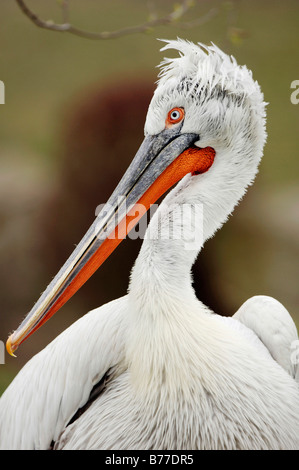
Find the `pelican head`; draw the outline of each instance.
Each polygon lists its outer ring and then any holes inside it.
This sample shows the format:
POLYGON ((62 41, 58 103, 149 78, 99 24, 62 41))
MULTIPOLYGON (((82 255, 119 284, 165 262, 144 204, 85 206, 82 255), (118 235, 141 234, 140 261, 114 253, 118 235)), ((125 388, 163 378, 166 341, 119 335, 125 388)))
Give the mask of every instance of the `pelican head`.
POLYGON ((7 340, 7 350, 13 354, 20 344, 55 313, 86 281, 107 258, 153 203, 172 186, 183 179, 179 190, 189 190, 189 197, 199 197, 205 209, 204 226, 204 239, 209 238, 226 219, 255 178, 266 138, 265 127, 265 104, 258 84, 252 78, 251 72, 244 66, 239 66, 233 57, 229 57, 214 45, 207 47, 178 39, 174 41, 167 41, 162 50, 174 49, 179 51, 179 57, 163 60, 156 90, 149 107, 145 125, 145 138, 132 162, 104 208, 74 251, 19 327, 7 340))
POLYGON ((202 44, 195 44, 180 39, 167 42, 162 51, 173 49, 179 51, 179 57, 171 59, 167 58, 162 61, 158 84, 148 110, 145 126, 145 135, 159 135, 165 127, 165 117, 174 109, 181 109, 184 114, 181 124, 173 124, 171 128, 180 127, 180 134, 195 134, 200 136, 194 145, 198 148, 213 148, 216 156, 209 170, 197 176, 195 171, 191 176, 186 177, 180 186, 180 190, 188 186, 189 198, 202 203, 205 211, 204 224, 204 240, 208 239, 219 228, 252 183, 257 173, 266 139, 265 121, 266 115, 264 98, 259 85, 252 77, 252 72, 245 66, 239 66, 234 57, 226 55, 214 44, 208 47, 202 44))

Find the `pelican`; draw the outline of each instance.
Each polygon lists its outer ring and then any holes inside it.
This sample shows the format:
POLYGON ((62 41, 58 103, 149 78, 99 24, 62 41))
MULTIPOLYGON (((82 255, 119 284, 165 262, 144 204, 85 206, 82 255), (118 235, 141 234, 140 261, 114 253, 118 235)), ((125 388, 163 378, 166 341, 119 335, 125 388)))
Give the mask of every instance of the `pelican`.
MULTIPOLYGON (((141 249, 131 273, 128 294, 88 313, 72 325, 27 363, 0 398, 0 446, 6 449, 299 449, 299 406, 298 367, 291 359, 292 343, 298 340, 296 327, 287 310, 274 298, 259 295, 246 301, 232 317, 224 318, 213 312, 196 298, 192 285, 191 268, 204 243, 222 226, 255 178, 266 139, 264 98, 259 86, 246 66, 239 66, 234 58, 227 55, 214 45, 206 46, 178 39, 165 42, 163 50, 173 49, 179 52, 179 57, 163 59, 157 86, 148 110, 145 125, 145 139, 113 194, 75 250, 16 331, 7 340, 7 349, 11 354, 73 295, 121 242, 151 205, 172 187, 149 223, 141 249)), ((121 114, 115 127, 121 126, 121 114)))

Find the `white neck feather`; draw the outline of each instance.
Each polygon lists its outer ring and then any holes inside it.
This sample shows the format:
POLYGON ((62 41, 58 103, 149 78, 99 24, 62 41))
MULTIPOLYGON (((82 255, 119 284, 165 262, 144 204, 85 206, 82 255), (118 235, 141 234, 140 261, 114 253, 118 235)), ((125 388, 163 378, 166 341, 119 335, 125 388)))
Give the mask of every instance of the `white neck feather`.
MULTIPOLYGON (((168 48, 175 47, 182 53, 179 59, 167 59, 163 62, 162 73, 158 86, 150 105, 145 126, 145 133, 152 135, 160 133, 165 128, 165 117, 172 107, 183 106, 185 110, 185 117, 181 133, 197 133, 200 137, 196 145, 203 148, 209 146, 215 149, 216 155, 213 164, 205 174, 194 176, 188 175, 169 193, 152 219, 147 231, 145 239, 132 272, 129 293, 130 310, 128 332, 127 360, 135 383, 139 383, 145 390, 153 374, 158 374, 162 381, 177 384, 175 389, 184 388, 184 378, 200 374, 198 358, 202 359, 199 364, 204 364, 208 352, 210 365, 217 356, 218 333, 210 312, 196 297, 192 287, 191 268, 205 241, 214 235, 226 220, 255 178, 266 138, 265 125, 265 104, 258 84, 252 80, 251 73, 244 67, 237 66, 236 61, 226 56, 214 46, 208 49, 208 55, 197 46, 179 41, 169 43, 168 48), (192 371, 192 365, 196 364, 197 369, 192 371)), ((217 369, 217 360, 212 365, 217 369)))
MULTIPOLYGON (((183 389, 186 376, 194 373, 192 367, 194 354, 198 357, 206 358, 206 350, 210 350, 212 361, 213 336, 218 334, 210 324, 211 312, 197 299, 192 286, 191 268, 205 241, 214 235, 215 231, 222 226, 238 201, 243 195, 252 178, 252 174, 248 173, 247 178, 240 176, 241 183, 231 187, 229 178, 222 167, 225 156, 220 151, 213 165, 206 174, 195 176, 187 175, 166 197, 154 215, 148 227, 144 241, 132 272, 129 291, 130 313, 128 320, 129 333, 127 351, 127 359, 135 385, 142 387, 145 393, 153 374, 161 376, 157 383, 169 381, 169 390, 183 389)), ((217 357, 217 345, 214 353, 217 357)))

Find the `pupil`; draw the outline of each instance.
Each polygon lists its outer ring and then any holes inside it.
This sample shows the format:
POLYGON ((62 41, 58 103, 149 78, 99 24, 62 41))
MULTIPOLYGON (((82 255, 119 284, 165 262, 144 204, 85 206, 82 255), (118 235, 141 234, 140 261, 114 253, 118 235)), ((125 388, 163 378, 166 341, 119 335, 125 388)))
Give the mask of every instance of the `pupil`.
POLYGON ((179 117, 179 113, 176 111, 174 112, 173 112, 171 116, 173 120, 174 119, 177 119, 179 117))

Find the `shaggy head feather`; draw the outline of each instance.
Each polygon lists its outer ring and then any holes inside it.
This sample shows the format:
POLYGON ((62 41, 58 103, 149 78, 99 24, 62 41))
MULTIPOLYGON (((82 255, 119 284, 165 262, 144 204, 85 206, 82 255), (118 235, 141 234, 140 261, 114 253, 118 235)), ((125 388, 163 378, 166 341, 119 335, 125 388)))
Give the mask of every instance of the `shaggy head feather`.
POLYGON ((167 114, 173 107, 184 107, 185 116, 181 132, 197 133, 201 138, 195 144, 200 147, 213 147, 217 155, 212 166, 205 174, 194 177, 186 176, 179 185, 179 189, 184 188, 185 202, 202 203, 204 210, 204 240, 210 238, 225 221, 235 206, 245 193, 248 186, 254 181, 263 152, 263 148, 266 140, 265 121, 265 110, 266 104, 258 83, 253 80, 251 71, 245 66, 239 66, 234 58, 224 53, 216 45, 206 46, 178 39, 166 42, 163 51, 173 49, 179 52, 179 58, 165 58, 160 65, 160 72, 157 87, 149 107, 145 125, 145 134, 157 134, 164 129, 167 114))

